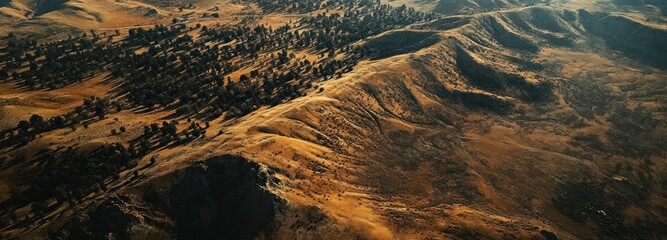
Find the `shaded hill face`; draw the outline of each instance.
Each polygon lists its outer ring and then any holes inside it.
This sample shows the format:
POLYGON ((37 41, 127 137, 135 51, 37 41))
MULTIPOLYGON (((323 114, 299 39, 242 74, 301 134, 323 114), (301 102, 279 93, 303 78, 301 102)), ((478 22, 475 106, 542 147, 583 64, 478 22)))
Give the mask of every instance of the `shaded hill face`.
POLYGON ((646 7, 651 6, 657 7, 661 12, 663 15, 667 15, 667 3, 663 1, 655 0, 613 0, 612 2, 617 5, 622 6, 640 7, 642 6, 646 7))
POLYGON ((35 12, 33 16, 38 16, 54 11, 58 10, 63 7, 67 0, 59 0, 55 1, 36 1, 29 5, 34 6, 31 10, 35 12))
POLYGON ((5 7, 10 7, 23 8, 22 10, 27 11, 26 14, 36 15, 40 15, 59 9, 67 1, 65 0, 50 1, 36 0, 16 0, 18 1, 10 0, 6 0, 1 2, 0 1, 0 6, 5 7))
POLYGON ((642 24, 620 16, 607 16, 599 14, 592 14, 581 10, 579 15, 584 26, 588 32, 604 40, 607 46, 643 63, 663 69, 667 68, 667 57, 662 53, 667 52, 667 43, 658 39, 665 39, 667 35, 666 31, 643 25, 642 24))
MULTIPOLYGON (((7 1, 0 2, 0 6, 6 11, 13 11, 19 16, 12 16, 15 18, 20 18, 22 17, 27 18, 38 17, 45 14, 62 9, 68 1, 66 0, 45 1, 41 0, 5 0, 7 1)), ((12 18, 11 14, 6 16, 6 18, 12 18)), ((20 21, 20 19, 16 19, 15 21, 20 21)))
POLYGON ((440 0, 433 11, 445 14, 469 14, 474 13, 494 11, 502 9, 532 5, 551 2, 548 0, 440 0))
POLYGON ((9 130, 2 131, 1 238, 114 239, 215 238, 223 235, 244 239, 660 239, 667 237, 665 214, 667 171, 665 98, 667 72, 663 60, 665 27, 650 12, 645 19, 633 13, 552 7, 520 1, 459 1, 457 13, 484 12, 459 16, 437 16, 419 13, 394 3, 395 8, 362 1, 320 3, 316 1, 254 1, 227 16, 211 17, 210 6, 180 10, 175 5, 166 26, 102 29, 41 49, 28 41, 15 42, 1 54, 8 81, 0 82, 0 116, 9 130), (8 57, 25 47, 36 56, 8 57))
POLYGON ((22 35, 51 40, 63 39, 70 35, 76 34, 98 28, 118 28, 141 25, 152 25, 160 22, 160 13, 161 9, 155 6, 134 1, 117 1, 109 0, 91 1, 85 0, 81 1, 59 0, 48 1, 36 0, 8 0, 0 4, 0 29, 4 38, 10 31, 16 35, 22 35))
POLYGON ((440 40, 436 32, 405 31, 395 31, 383 35, 368 41, 364 47, 373 52, 374 57, 371 59, 381 59, 389 57, 408 53, 434 45, 440 40))
POLYGON ((529 6, 547 6, 551 5, 556 6, 561 6, 575 10, 582 8, 590 10, 617 11, 623 12, 632 11, 637 11, 645 13, 651 13, 656 11, 664 16, 667 10, 667 6, 664 1, 656 0, 556 0, 558 1, 550 0, 441 0, 434 6, 433 11, 449 15, 471 14, 476 13, 489 12, 529 6))
POLYGON ((128 196, 115 196, 91 206, 90 214, 84 218, 78 218, 68 223, 58 232, 52 233, 50 237, 69 239, 102 239, 109 235, 124 239, 149 238, 163 238, 171 235, 178 238, 209 239, 226 236, 238 239, 253 239, 259 236, 260 231, 267 230, 281 204, 281 199, 264 189, 270 184, 276 184, 271 175, 258 165, 238 156, 221 156, 206 160, 165 176, 155 182, 161 182, 160 186, 150 185, 141 189, 143 197, 132 201, 128 196))

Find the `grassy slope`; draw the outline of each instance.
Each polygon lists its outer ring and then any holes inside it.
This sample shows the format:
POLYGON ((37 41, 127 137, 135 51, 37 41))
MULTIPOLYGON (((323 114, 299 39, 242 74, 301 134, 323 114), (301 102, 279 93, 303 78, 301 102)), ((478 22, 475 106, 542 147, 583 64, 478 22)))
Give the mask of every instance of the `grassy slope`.
MULTIPOLYGON (((541 228, 556 233, 560 238, 594 237, 594 231, 565 217, 554 208, 552 200, 560 187, 575 179, 587 178, 611 182, 613 164, 619 162, 635 164, 639 158, 617 154, 609 156, 603 151, 589 149, 591 144, 575 145, 572 139, 583 134, 595 134, 610 150, 616 146, 606 133, 613 128, 613 112, 606 112, 575 127, 561 119, 580 115, 566 96, 567 88, 557 88, 555 102, 546 105, 523 102, 514 98, 511 92, 497 92, 472 86, 456 64, 457 49, 463 47, 480 64, 522 76, 532 81, 545 80, 560 86, 575 80, 591 81, 620 97, 616 104, 647 108, 658 121, 664 121, 664 94, 657 91, 664 86, 667 74, 664 70, 648 68, 627 59, 597 53, 599 49, 585 49, 559 44, 558 37, 568 37, 579 43, 593 40, 564 22, 560 11, 549 11, 558 26, 544 25, 552 30, 563 26, 569 30, 559 33, 532 25, 522 25, 520 20, 530 18, 532 9, 502 14, 490 13, 479 18, 494 18, 505 30, 543 46, 537 53, 521 52, 503 45, 503 41, 493 37, 499 31, 481 19, 460 28, 439 31, 440 43, 409 54, 363 63, 343 78, 322 83, 323 92, 313 91, 306 96, 272 108, 264 108, 238 120, 213 122, 208 137, 183 146, 158 152, 160 163, 141 172, 143 177, 122 192, 140 191, 154 179, 179 169, 196 160, 228 153, 238 154, 277 170, 283 184, 270 190, 287 200, 291 206, 316 206, 333 219, 332 226, 319 226, 304 235, 313 237, 352 232, 368 238, 384 239, 401 237, 484 236, 501 239, 507 233, 523 239, 538 236, 541 228), (510 115, 498 115, 487 111, 473 110, 454 101, 443 99, 441 89, 467 91, 515 102, 524 112, 510 115), (526 69, 526 63, 517 63, 515 58, 543 63, 544 69, 526 69), (212 136, 222 129, 226 134, 212 136)), ((168 113, 142 113, 123 111, 85 129, 52 132, 23 149, 68 142, 90 143, 108 141, 140 134, 142 124, 160 120, 168 113), (109 137, 109 128, 120 128, 120 122, 129 129, 126 136, 109 137)), ((19 103, 2 107, 13 116, 21 116, 39 112, 45 115, 69 109, 72 103, 89 95, 102 95, 110 86, 89 80, 79 85, 43 93, 24 92, 14 89, 2 95, 3 99, 19 99, 19 103)), ((649 202, 638 209, 640 217, 652 214, 652 207, 664 205, 664 194, 658 188, 649 202)), ((286 227, 277 229, 277 236, 292 237, 293 231, 286 227)), ((653 171, 658 175, 667 171, 665 164, 656 164, 653 171)), ((286 214, 278 220, 286 222, 294 221, 300 217, 286 214)), ((667 159, 652 156, 653 162, 660 163, 667 159)), ((663 125, 655 130, 659 134, 666 134, 663 125)), ((3 117, 3 121, 15 123, 15 119, 3 117)), ((267 22, 276 22, 281 18, 274 16, 267 22)), ((143 159, 139 166, 148 165, 148 159, 143 159)), ((637 179, 630 175, 623 175, 633 181, 637 179)))

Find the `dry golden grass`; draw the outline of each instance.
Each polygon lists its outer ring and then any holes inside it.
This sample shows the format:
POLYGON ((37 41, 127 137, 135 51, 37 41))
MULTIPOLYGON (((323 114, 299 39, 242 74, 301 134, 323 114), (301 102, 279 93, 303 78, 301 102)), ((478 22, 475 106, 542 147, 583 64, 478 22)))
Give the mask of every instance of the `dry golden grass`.
POLYGON ((20 120, 28 119, 32 114, 38 114, 48 118, 70 111, 75 107, 81 105, 84 99, 93 96, 105 96, 108 91, 113 87, 113 83, 107 83, 103 81, 109 76, 104 74, 82 82, 82 83, 54 90, 43 90, 33 91, 22 88, 14 83, 4 83, 0 84, 0 90, 2 93, 0 96, 0 113, 2 114, 0 120, 0 129, 5 129, 9 127, 15 127, 20 120))
MULTIPOLYGON (((521 69, 509 60, 513 52, 494 42, 485 47, 466 35, 483 27, 474 24, 440 32, 443 40, 431 47, 403 55, 361 63, 341 78, 319 83, 323 90, 311 89, 305 96, 274 107, 264 107, 240 119, 212 121, 206 136, 189 144, 156 151, 139 162, 139 168, 147 165, 151 156, 158 156, 159 164, 141 171, 143 178, 124 191, 138 191, 160 177, 174 172, 197 161, 225 154, 237 154, 275 170, 282 183, 269 189, 286 200, 292 207, 315 206, 334 219, 334 227, 357 233, 368 239, 456 238, 456 231, 466 231, 493 239, 501 239, 508 234, 520 239, 536 237, 543 228, 555 233, 562 239, 595 238, 593 230, 569 219, 555 209, 552 200, 560 186, 578 178, 608 179, 609 157, 598 152, 589 159, 568 155, 573 137, 584 134, 598 134, 606 144, 604 133, 611 129, 607 114, 585 122, 585 126, 577 128, 557 120, 566 114, 575 114, 557 90, 556 100, 549 106, 529 103, 517 103, 527 114, 500 115, 484 111, 477 111, 438 97, 433 86, 439 84, 446 90, 493 96, 510 101, 519 101, 502 94, 470 85, 458 70, 453 54, 459 46, 480 50, 472 54, 476 62, 526 77, 527 81, 593 78, 613 90, 615 94, 630 94, 619 90, 628 81, 649 82, 648 86, 661 86, 667 78, 667 72, 654 69, 650 74, 623 58, 570 48, 542 48, 535 56, 538 62, 558 70, 554 72, 521 69), (422 68, 415 64, 417 60, 433 64, 422 68)), ((106 74, 69 87, 47 91, 30 91, 19 89, 12 83, 0 83, 0 127, 10 127, 33 114, 53 116, 70 110, 90 95, 104 96, 114 85, 102 82, 106 74)), ((143 114, 133 109, 113 114, 85 129, 52 131, 15 152, 34 152, 38 149, 69 145, 91 148, 100 144, 131 139, 141 134, 144 125, 165 120, 172 112, 155 111, 143 114), (128 128, 127 133, 110 137, 110 129, 128 128)), ((167 21, 179 14, 173 9, 160 9, 160 18, 136 18, 105 1, 82 3, 90 12, 103 12, 102 22, 92 21, 88 15, 77 15, 74 19, 55 11, 43 17, 81 28, 113 28, 167 21)), ((290 22, 295 17, 273 14, 259 18, 258 23, 278 27, 290 22)), ((5 199, 16 168, 0 173, 0 199, 5 199)), ((223 12, 221 19, 194 20, 206 24, 238 22, 241 17, 223 12)), ((632 223, 647 214, 645 209, 633 206, 623 212, 632 223)), ((654 110, 664 107, 664 103, 630 98, 630 103, 654 110)), ((593 2, 567 1, 566 8, 594 8, 593 2)), ((320 57, 308 51, 293 53, 314 62, 320 57)), ((248 75, 253 68, 244 68, 229 75, 236 82, 242 73, 248 75)), ((665 206, 665 198, 653 195, 651 201, 656 206, 665 206)), ((615 156, 612 161, 633 161, 630 157, 615 156)), ((214 5, 188 10, 197 14, 214 5)), ((244 6, 234 4, 234 11, 248 11, 244 6)), ((412 1, 389 1, 393 6, 412 1)), ((287 215, 283 220, 287 222, 297 217, 287 215)), ((280 229, 282 236, 290 236, 286 229, 280 229)), ((666 158, 656 157, 655 162, 665 162, 666 158)), ((113 186, 122 186, 128 182, 119 181, 113 186)), ((664 119, 664 114, 657 113, 655 118, 664 119)), ((181 118, 180 130, 187 126, 181 118)), ((130 176, 132 169, 120 175, 130 176)), ((655 168, 667 170, 664 164, 655 168)), ((637 93, 649 90, 642 88, 637 93)))

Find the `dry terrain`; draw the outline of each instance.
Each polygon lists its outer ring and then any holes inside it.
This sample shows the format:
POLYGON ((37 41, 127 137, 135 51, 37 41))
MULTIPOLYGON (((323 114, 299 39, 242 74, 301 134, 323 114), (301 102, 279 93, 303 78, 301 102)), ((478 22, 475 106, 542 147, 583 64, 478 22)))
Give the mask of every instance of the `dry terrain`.
POLYGON ((320 5, 318 1, 258 1, 6 0, 0 2, 1 69, 0 84, 0 239, 217 239, 223 236, 250 239, 667 239, 667 7, 659 0, 392 0, 383 2, 342 0, 320 5), (27 43, 20 52, 13 53, 14 39, 27 43), (58 50, 56 61, 84 67, 49 65, 58 50), (366 24, 375 27, 358 32, 349 29, 366 24), (318 36, 307 42, 307 32, 318 36), (49 68, 48 77, 38 71, 49 68))

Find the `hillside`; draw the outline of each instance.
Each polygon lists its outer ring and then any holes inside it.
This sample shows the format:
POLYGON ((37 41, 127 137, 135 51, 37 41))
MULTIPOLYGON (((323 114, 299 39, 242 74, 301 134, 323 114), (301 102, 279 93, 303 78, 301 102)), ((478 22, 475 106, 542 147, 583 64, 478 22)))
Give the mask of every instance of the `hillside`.
POLYGON ((22 15, 2 26, 3 48, 0 52, 0 239, 216 239, 223 235, 238 239, 658 239, 667 238, 667 142, 667 41, 667 24, 658 1, 529 1, 497 0, 386 1, 292 1, 81 1, 64 1, 57 7, 26 1, 7 1, 0 10, 22 15), (155 15, 145 15, 144 9, 155 9, 155 15))
POLYGON ((538 5, 551 2, 548 0, 472 0, 440 0, 434 10, 434 11, 445 14, 467 14, 500 10, 527 6, 532 5, 538 5))
POLYGON ((35 37, 52 37, 52 40, 65 38, 69 35, 78 34, 92 30, 104 30, 127 29, 142 26, 148 27, 157 24, 163 24, 171 22, 173 18, 201 18, 202 13, 226 15, 236 13, 244 7, 240 4, 228 3, 220 4, 220 1, 168 1, 96 0, 58 0, 54 1, 36 0, 8 0, 0 3, 0 29, 3 36, 10 32, 35 37), (198 5, 189 5, 194 3, 198 5))

